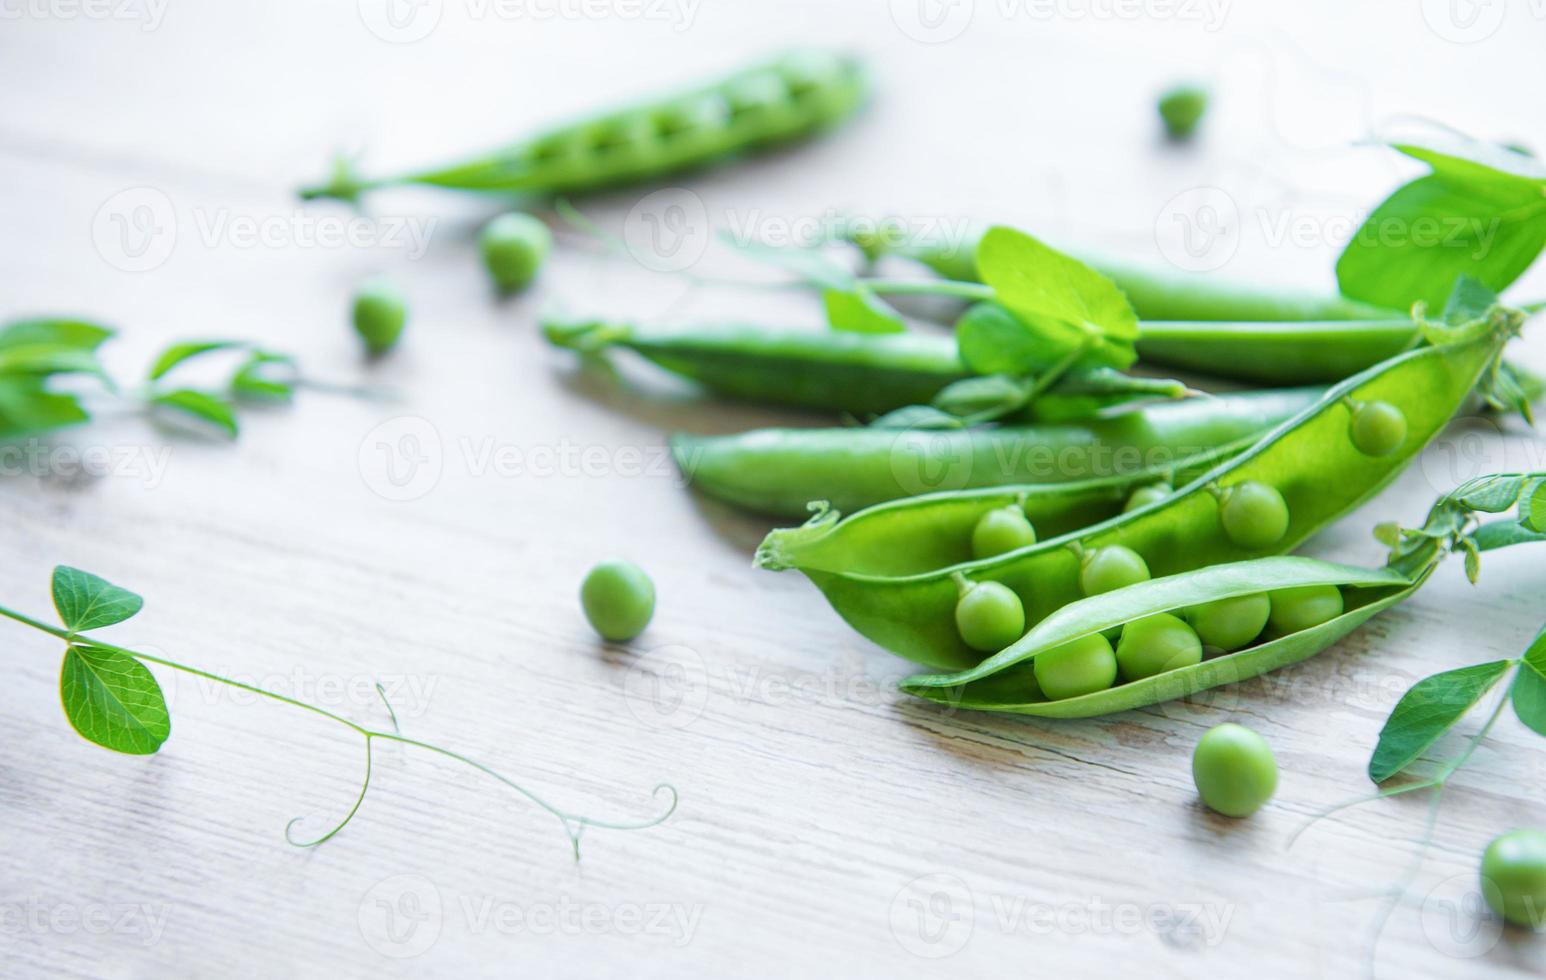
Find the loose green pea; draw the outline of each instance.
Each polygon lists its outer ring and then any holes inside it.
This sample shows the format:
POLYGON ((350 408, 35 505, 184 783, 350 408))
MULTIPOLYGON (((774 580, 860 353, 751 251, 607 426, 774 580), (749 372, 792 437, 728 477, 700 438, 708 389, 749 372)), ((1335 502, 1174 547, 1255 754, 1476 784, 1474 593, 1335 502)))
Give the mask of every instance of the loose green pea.
POLYGON ((1025 633, 1025 619, 1023 605, 1017 594, 1003 584, 996 582, 983 582, 970 585, 958 601, 955 612, 957 627, 963 641, 973 649, 984 652, 996 652, 1012 644, 1025 633))
POLYGON ((1080 575, 1080 586, 1086 596, 1096 595, 1147 580, 1152 576, 1143 558, 1131 549, 1118 544, 1099 548, 1086 554, 1082 559, 1080 575))
POLYGON ((1344 601, 1340 590, 1334 585, 1313 585, 1273 591, 1270 595, 1270 612, 1268 622, 1275 632, 1286 635, 1315 627, 1340 615, 1344 609, 1344 601))
POLYGON ((1195 784, 1204 803, 1213 810, 1230 817, 1246 817, 1260 809, 1274 794, 1278 781, 1278 766, 1270 748, 1262 737, 1246 727, 1232 723, 1224 723, 1209 730, 1199 742, 1193 754, 1192 767, 1195 784))
POLYGON ((1136 620, 1124 626, 1115 653, 1123 680, 1134 681, 1198 663, 1202 660, 1202 645, 1197 633, 1180 618, 1168 613, 1159 613, 1136 620))
POLYGON ((498 290, 503 293, 514 292, 524 288, 533 280, 547 256, 552 244, 552 234, 545 224, 529 214, 513 212, 498 216, 487 224, 480 235, 480 249, 484 263, 498 290))
POLYGON ((1217 600, 1191 607, 1186 611, 1186 617, 1205 646, 1225 651, 1232 651, 1246 646, 1263 631, 1271 611, 1271 600, 1268 594, 1261 593, 1217 600))
POLYGON ((1208 92, 1201 87, 1194 85, 1179 85, 1163 93, 1158 103, 1157 108, 1168 135, 1173 140, 1182 141, 1191 137, 1205 112, 1208 104, 1208 92))
POLYGON ((1367 456, 1382 457, 1395 452, 1404 445, 1407 433, 1407 423, 1403 412, 1396 406, 1382 401, 1360 402, 1351 413, 1350 436, 1355 447, 1367 456))
POLYGON ((1503 834, 1493 839, 1484 851, 1481 864, 1482 892, 1489 906, 1509 923, 1538 931, 1546 924, 1546 833, 1533 829, 1518 829, 1503 834))
POLYGON ((1163 499, 1173 493, 1173 488, 1169 483, 1160 482, 1135 489, 1129 497, 1123 509, 1124 514, 1149 505, 1163 499))
POLYGON ((1039 653, 1033 660, 1033 674, 1046 699, 1057 700, 1089 694, 1111 687, 1117 676, 1118 669, 1117 660, 1109 641, 1100 633, 1085 636, 1039 653))
POLYGON ((581 587, 581 601, 585 616, 597 633, 607 640, 617 642, 627 641, 642 633, 652 618, 655 604, 655 589, 648 575, 634 563, 624 560, 609 560, 594 566, 586 576, 581 587))
POLYGON ((972 531, 972 551, 975 558, 980 559, 991 557, 1034 544, 1037 540, 1034 528, 1020 507, 1011 505, 987 512, 979 520, 972 531))
POLYGON ((378 356, 395 346, 404 328, 407 317, 406 301, 398 289, 384 277, 375 277, 361 284, 353 297, 352 318, 354 328, 363 340, 369 353, 378 356))
POLYGON ((1227 536, 1240 547, 1252 550, 1265 549, 1279 542, 1287 532, 1289 521, 1288 507, 1282 496, 1275 488, 1256 481, 1245 481, 1224 489, 1220 502, 1220 519, 1227 536))

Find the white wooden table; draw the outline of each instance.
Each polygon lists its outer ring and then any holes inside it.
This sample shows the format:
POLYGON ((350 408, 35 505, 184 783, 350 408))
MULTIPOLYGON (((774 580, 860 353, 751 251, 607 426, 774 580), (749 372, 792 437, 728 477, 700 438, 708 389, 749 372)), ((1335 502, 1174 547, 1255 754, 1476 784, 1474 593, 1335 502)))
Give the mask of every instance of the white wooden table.
MULTIPOLYGON (((377 2, 94 6, 7 3, 0 35, 3 313, 75 312, 122 328, 106 353, 125 377, 173 338, 248 337, 297 354, 312 377, 395 388, 394 403, 306 392, 290 409, 248 413, 238 442, 189 439, 122 415, 56 436, 0 481, 0 602, 44 614, 51 566, 74 563, 143 593, 148 605, 116 638, 386 725, 370 683, 387 684, 406 732, 468 751, 570 810, 619 819, 650 815, 657 780, 679 787, 680 809, 645 833, 591 832, 577 866, 555 819, 486 779, 422 753, 379 748, 375 788, 355 823, 315 851, 284 843, 286 821, 318 833, 348 810, 363 763, 357 739, 317 718, 158 670, 172 701, 175 735, 154 758, 120 758, 76 737, 58 711, 56 641, 0 623, 7 678, 0 700, 0 972, 7 976, 843 976, 956 975, 1353 977, 1365 969, 1381 891, 1405 873, 1426 812, 1418 798, 1365 805, 1286 842, 1314 811, 1370 790, 1362 769, 1383 718, 1406 685, 1439 669, 1517 654, 1540 625, 1538 555, 1499 554, 1473 589, 1449 566, 1418 596, 1308 664, 1186 704, 1069 724, 943 713, 893 691, 909 667, 851 633, 801 578, 751 570, 749 554, 768 526, 688 493, 662 456, 666 434, 814 420, 701 401, 655 374, 630 370, 626 387, 579 372, 534 329, 543 307, 647 317, 731 312, 772 322, 814 322, 809 302, 770 293, 699 290, 569 235, 535 291, 507 303, 490 299, 472 240, 496 205, 421 192, 382 193, 358 227, 340 205, 299 206, 289 191, 347 148, 384 170, 484 147, 576 110, 709 74, 793 42, 846 45, 871 60, 878 94, 863 118, 820 144, 685 180, 678 192, 718 227, 770 236, 841 210, 947 223, 965 216, 1014 221, 1046 236, 1160 258, 1201 187, 1234 209, 1223 273, 1328 289, 1340 234, 1413 167, 1386 150, 1346 148, 1380 123, 1414 112, 1544 147, 1540 9, 1497 0, 1451 20, 1443 3, 1101 4, 691 2, 593 7, 430 0, 390 20, 377 2), (1195 802, 1188 756, 1202 730, 1228 718, 1251 724, 1273 744, 1284 772, 1277 799, 1248 822, 1213 817, 1195 802), (629 651, 603 648, 584 626, 574 595, 585 568, 614 553, 643 562, 660 590, 656 621, 629 651), (364 366, 343 315, 351 287, 370 272, 390 273, 413 300, 406 342, 380 365, 364 366), (1213 81, 1219 95, 1198 146, 1178 151, 1158 138, 1153 95, 1186 75, 1213 81), (385 481, 384 449, 415 435, 427 465, 402 488, 385 481), (123 469, 84 475, 59 448, 107 450, 123 469), (324 236, 353 227, 366 242, 340 246, 324 236)), ((1380 977, 1539 976, 1546 943, 1476 925, 1466 904, 1481 847, 1501 829, 1542 820, 1546 750, 1507 719, 1447 795, 1436 842, 1376 950, 1380 977)), ((1473 472, 1541 466, 1543 445, 1511 421, 1506 434, 1462 424, 1379 500, 1318 538, 1311 553, 1375 563, 1374 522, 1419 519, 1434 496, 1473 472)), ((643 191, 586 202, 603 228, 625 230, 643 191)), ((1540 366, 1546 342, 1533 337, 1520 355, 1540 366)), ((697 271, 737 265, 712 251, 697 271)))

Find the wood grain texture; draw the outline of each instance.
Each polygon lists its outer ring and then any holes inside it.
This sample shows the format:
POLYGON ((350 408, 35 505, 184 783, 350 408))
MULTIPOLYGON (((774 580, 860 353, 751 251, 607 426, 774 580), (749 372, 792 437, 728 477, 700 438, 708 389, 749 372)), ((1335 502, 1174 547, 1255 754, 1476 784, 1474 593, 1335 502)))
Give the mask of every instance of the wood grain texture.
MULTIPOLYGON (((498 143, 548 119, 717 71, 789 42, 848 45, 872 60, 879 96, 862 119, 824 142, 684 180, 681 193, 722 229, 778 236, 851 211, 946 226, 964 216, 1016 220, 1046 236, 1154 257, 1173 242, 1177 195, 1214 187, 1236 208, 1227 274, 1328 289, 1340 235, 1414 166, 1352 142, 1399 113, 1431 114, 1485 136, 1546 144, 1537 109, 1546 23, 1520 3, 1495 33, 1472 42, 1410 10, 1341 2, 1220 6, 1219 20, 968 2, 959 34, 925 44, 908 3, 681 3, 544 17, 536 7, 429 2, 436 26, 415 43, 389 43, 367 29, 379 3, 137 6, 143 17, 92 17, 40 2, 0 31, 0 179, 6 208, 4 316, 61 310, 119 325, 108 357, 127 376, 172 338, 242 336, 297 353, 315 378, 392 388, 392 402, 305 392, 292 408, 248 413, 236 444, 182 436, 118 415, 40 444, 41 460, 0 477, 0 598, 19 609, 46 612, 48 568, 73 563, 145 594, 148 605, 113 638, 386 725, 372 682, 388 685, 405 731, 484 759, 565 808, 614 820, 650 815, 658 780, 681 790, 678 814, 650 832, 588 832, 578 866, 555 818, 474 773, 404 746, 378 745, 374 789, 354 825, 315 851, 288 847, 281 831, 319 832, 348 810, 364 761, 358 738, 317 718, 158 669, 172 702, 173 737, 154 758, 121 758, 81 741, 59 715, 56 642, 3 623, 0 653, 11 672, 0 700, 0 957, 6 977, 758 976, 1109 975, 1138 964, 1150 976, 1350 977, 1364 974, 1381 891, 1404 875, 1426 814, 1423 800, 1401 798, 1347 811, 1286 845, 1313 812, 1368 791, 1363 767, 1381 722, 1406 685, 1435 670, 1517 653, 1540 626, 1538 555, 1490 555, 1479 587, 1448 567, 1418 596, 1309 663, 1202 698, 1093 721, 1059 723, 946 712, 893 691, 908 667, 853 635, 799 577, 752 571, 749 554, 768 526, 688 493, 663 456, 666 434, 821 420, 699 400, 682 386, 630 366, 615 380, 583 371, 537 336, 539 310, 812 322, 812 304, 777 292, 696 288, 563 231, 559 253, 532 294, 494 302, 476 260, 475 231, 498 205, 408 190, 372 199, 365 246, 317 243, 317 223, 356 220, 348 208, 298 205, 290 193, 345 148, 388 170, 498 143), (1246 823, 1211 816, 1195 802, 1188 757, 1201 731, 1229 718, 1254 726, 1275 748, 1285 776, 1275 802, 1246 823), (658 583, 657 620, 630 650, 599 646, 580 619, 575 592, 586 567, 613 554, 640 560, 658 583), (412 298, 403 347, 379 365, 363 365, 343 318, 350 288, 370 272, 391 273, 412 298), (1162 143, 1151 96, 1185 75, 1212 81, 1219 97, 1195 148, 1162 143), (161 263, 133 273, 112 219, 130 200, 174 228, 161 263), (411 434, 438 476, 410 500, 383 478, 386 455, 411 434), (56 449, 101 447, 134 465, 121 475, 81 476, 56 449)), ((1444 800, 1437 840, 1376 948, 1379 977, 1539 976, 1546 945, 1515 933, 1477 938, 1466 898, 1484 842, 1507 827, 1540 821, 1546 758, 1538 738, 1506 720, 1444 800)), ((1517 424, 1460 423, 1388 492, 1320 537, 1309 554, 1376 562, 1375 521, 1420 518, 1433 496, 1476 472, 1542 466, 1545 445, 1517 424)), ((613 233, 626 233, 643 191, 586 201, 585 211, 613 233)), ((715 249, 693 271, 738 279, 759 272, 715 249)), ((1539 367, 1546 345, 1538 335, 1518 346, 1539 367)))

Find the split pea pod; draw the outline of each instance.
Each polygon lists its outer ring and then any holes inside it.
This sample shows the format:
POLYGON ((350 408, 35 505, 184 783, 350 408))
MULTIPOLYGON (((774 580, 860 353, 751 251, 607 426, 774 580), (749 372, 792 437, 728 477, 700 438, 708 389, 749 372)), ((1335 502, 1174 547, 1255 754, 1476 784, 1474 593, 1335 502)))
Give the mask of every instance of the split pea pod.
POLYGON ((1368 569, 1294 556, 1278 556, 1221 564, 1143 582, 1070 603, 1049 615, 1012 645, 974 667, 956 673, 915 675, 901 681, 903 691, 958 708, 1063 718, 1100 716, 1163 702, 1260 675, 1314 657, 1378 613, 1404 600, 1421 586, 1437 562, 1425 566, 1412 579, 1390 568, 1368 569), (1196 608, 1246 597, 1292 596, 1296 590, 1334 591, 1341 601, 1298 629, 1282 629, 1269 624, 1243 648, 1069 697, 1049 697, 1038 679, 1036 661, 1094 637, 1099 647, 1102 635, 1162 616, 1180 621, 1196 608))
POLYGON ((735 73, 704 86, 557 127, 479 157, 443 167, 379 178, 360 177, 341 164, 329 182, 300 190, 302 198, 333 197, 352 201, 363 191, 392 185, 417 184, 469 191, 542 194, 575 193, 645 181, 814 134, 848 117, 863 101, 866 87, 861 66, 852 58, 820 50, 800 50, 735 73))
POLYGON ((684 475, 704 493, 738 506, 770 515, 801 516, 811 501, 824 500, 844 511, 922 493, 1016 484, 1077 481, 1133 473, 1258 435, 1317 401, 1321 388, 1262 391, 1150 404, 1102 413, 1085 422, 942 430, 865 427, 813 429, 771 428, 724 436, 675 435, 671 443, 673 455, 684 475))
MULTIPOLYGON (((622 321, 548 319, 543 324, 544 335, 553 345, 590 354, 614 348, 631 350, 670 372, 690 379, 717 394, 756 402, 830 411, 868 417, 908 406, 928 404, 946 386, 973 376, 959 358, 955 343, 948 338, 909 333, 879 335, 830 330, 804 330, 726 323, 673 327, 653 327, 622 321)), ((1068 418, 1124 400, 1179 398, 1191 393, 1185 385, 1174 380, 1131 376, 1108 368, 1067 374, 1036 400, 1033 412, 1068 418)))
POLYGON ((990 558, 912 576, 851 574, 832 568, 800 568, 848 623, 874 642, 910 660, 951 671, 979 663, 982 655, 962 640, 952 616, 964 583, 995 582, 1012 591, 1023 607, 1025 624, 1035 623, 1090 591, 1209 565, 1286 552, 1379 491, 1441 430, 1498 355, 1512 327, 1499 325, 1454 342, 1407 352, 1334 386, 1251 448, 1164 498, 1091 527, 990 558), (1358 434, 1353 416, 1374 403, 1393 409, 1403 423, 1374 440, 1358 434))

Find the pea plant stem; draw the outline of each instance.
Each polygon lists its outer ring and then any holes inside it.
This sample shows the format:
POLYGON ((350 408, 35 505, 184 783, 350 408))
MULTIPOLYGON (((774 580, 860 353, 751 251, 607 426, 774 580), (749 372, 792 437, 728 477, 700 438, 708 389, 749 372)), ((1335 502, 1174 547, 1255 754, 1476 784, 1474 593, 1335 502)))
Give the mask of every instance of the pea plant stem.
MULTIPOLYGON (((669 801, 665 811, 651 818, 633 822, 607 821, 568 812, 490 767, 456 751, 431 743, 405 736, 398 732, 370 728, 324 708, 280 693, 178 662, 116 645, 45 623, 1 605, 0 615, 73 644, 79 643, 208 680, 312 713, 349 729, 363 738, 366 752, 365 771, 359 792, 351 808, 341 821, 320 837, 309 841, 296 840, 291 831, 302 818, 296 817, 285 827, 285 837, 291 844, 302 847, 314 847, 332 838, 346 827, 360 811, 369 788, 373 771, 373 744, 376 739, 394 742, 436 754, 466 766, 499 782, 558 819, 570 841, 575 860, 579 860, 580 839, 586 827, 617 830, 641 830, 658 825, 673 813, 678 803, 678 794, 674 787, 663 783, 655 786, 652 795, 668 794, 669 801)), ((378 684, 377 691, 396 725, 396 713, 378 684)))
POLYGON ((861 279, 860 284, 866 289, 879 294, 894 295, 940 295, 975 301, 993 300, 996 294, 993 288, 984 284, 944 280, 876 279, 861 279))

